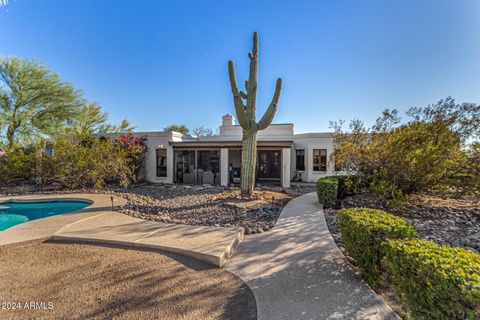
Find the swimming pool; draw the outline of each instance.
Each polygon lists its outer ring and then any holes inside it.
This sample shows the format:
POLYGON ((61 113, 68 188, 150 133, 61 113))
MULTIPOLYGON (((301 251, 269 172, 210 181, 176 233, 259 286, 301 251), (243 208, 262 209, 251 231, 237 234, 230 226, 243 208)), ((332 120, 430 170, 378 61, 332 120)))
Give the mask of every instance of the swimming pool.
POLYGON ((30 201, 20 200, 12 200, 4 202, 0 202, 0 231, 4 230, 16 225, 30 221, 47 217, 71 212, 85 208, 91 205, 91 202, 76 200, 67 200, 64 199, 60 200, 34 200, 30 201))

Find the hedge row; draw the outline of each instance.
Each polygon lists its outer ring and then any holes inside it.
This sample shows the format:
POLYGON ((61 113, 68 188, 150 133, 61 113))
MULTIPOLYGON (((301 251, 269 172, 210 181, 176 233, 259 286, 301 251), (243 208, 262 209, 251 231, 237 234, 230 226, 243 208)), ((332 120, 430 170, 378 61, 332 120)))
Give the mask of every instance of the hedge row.
POLYGON ((444 245, 440 246, 428 240, 411 240, 407 241, 387 240, 385 247, 385 259, 384 263, 395 287, 401 298, 410 308, 415 319, 480 319, 480 256, 476 253, 461 248, 444 245))
POLYGON ((337 201, 338 197, 338 179, 335 177, 324 177, 326 178, 321 178, 317 181, 316 185, 316 189, 318 200, 325 207, 332 207, 336 206, 337 201))
POLYGON ((380 262, 384 254, 382 247, 383 243, 386 239, 416 238, 418 235, 414 228, 403 219, 394 215, 381 210, 362 208, 352 208, 348 209, 343 209, 338 211, 338 221, 341 233, 342 242, 351 257, 354 258, 357 264, 360 268, 366 282, 375 287, 380 284, 382 272, 380 262))
POLYGON ((385 280, 391 280, 402 301, 407 305, 414 319, 480 319, 480 255, 461 248, 449 246, 439 246, 431 241, 417 239, 417 233, 404 219, 380 210, 359 208, 338 210, 338 218, 342 241, 349 255, 353 257, 360 268, 367 283, 375 287, 385 280))
POLYGON ((326 207, 334 207, 338 204, 338 200, 342 199, 349 195, 353 195, 356 192, 360 185, 360 182, 358 178, 354 176, 333 176, 321 178, 317 181, 316 185, 316 189, 318 200, 326 207))

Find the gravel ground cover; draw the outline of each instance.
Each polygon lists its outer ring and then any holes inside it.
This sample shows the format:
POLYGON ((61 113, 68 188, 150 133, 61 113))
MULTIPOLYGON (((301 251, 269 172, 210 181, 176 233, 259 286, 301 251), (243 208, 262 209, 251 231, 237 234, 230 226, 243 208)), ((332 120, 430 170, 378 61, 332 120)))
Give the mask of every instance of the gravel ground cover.
POLYGON ((96 193, 113 194, 123 197, 128 201, 126 205, 118 209, 121 213, 146 220, 193 225, 229 227, 237 226, 244 228, 246 234, 260 233, 265 232, 274 227, 284 205, 293 197, 316 190, 313 184, 296 184, 288 189, 272 186, 262 186, 256 190, 253 199, 245 199, 240 197, 238 188, 228 188, 215 186, 201 185, 194 186, 169 184, 138 184, 129 188, 98 190, 81 190, 63 191, 56 189, 40 189, 30 186, 0 189, 0 195, 15 195, 31 193, 96 193))
MULTIPOLYGON (((478 202, 470 200, 461 200, 445 199, 429 196, 412 196, 402 208, 393 209, 386 202, 377 200, 366 194, 362 194, 343 199, 340 207, 366 207, 384 210, 406 218, 415 228, 422 238, 429 239, 439 244, 446 244, 463 247, 473 251, 480 252, 480 210, 478 202)), ((388 303, 397 314, 404 315, 407 309, 401 302, 393 286, 386 284, 376 289, 377 293, 388 303)), ((354 263, 346 251, 341 242, 336 209, 329 208, 324 210, 326 220, 329 230, 337 244, 350 262, 354 263)), ((358 269, 352 264, 353 270, 359 273, 358 269)))
POLYGON ((135 187, 127 193, 121 193, 129 202, 119 211, 129 215, 147 220, 194 225, 217 226, 227 227, 238 226, 245 228, 245 234, 259 233, 270 230, 275 224, 280 214, 282 205, 277 202, 271 205, 270 200, 257 197, 250 199, 254 202, 265 200, 257 206, 251 207, 234 200, 241 200, 234 191, 218 187, 167 185, 150 185, 135 187))
POLYGON ((52 243, 41 241, 34 241, 14 245, 0 246, 0 296, 5 304, 0 310, 0 319, 181 319, 256 319, 256 303, 253 294, 246 284, 231 273, 204 263, 176 255, 137 249, 133 250, 117 247, 109 247, 89 245, 77 243, 52 243))
MULTIPOLYGON (((440 244, 447 244, 455 246, 463 247, 470 250, 480 252, 480 204, 472 200, 466 200, 444 199, 436 197, 423 195, 412 196, 401 208, 391 208, 383 201, 376 200, 368 195, 356 195, 354 196, 345 198, 342 202, 342 207, 365 207, 381 209, 406 218, 415 228, 419 233, 422 238, 428 239, 440 244)), ((325 217, 330 230, 336 242, 340 243, 340 236, 338 228, 336 209, 325 209, 325 217)))

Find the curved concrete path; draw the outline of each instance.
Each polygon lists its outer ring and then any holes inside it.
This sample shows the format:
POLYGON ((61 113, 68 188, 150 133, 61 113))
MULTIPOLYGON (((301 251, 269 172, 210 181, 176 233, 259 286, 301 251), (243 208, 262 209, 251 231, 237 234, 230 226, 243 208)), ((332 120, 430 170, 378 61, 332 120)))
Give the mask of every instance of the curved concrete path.
POLYGON ((310 193, 291 200, 284 208, 275 228, 269 232, 246 237, 231 260, 227 262, 225 268, 245 281, 252 290, 257 300, 258 319, 400 319, 390 307, 350 269, 349 265, 341 251, 337 247, 328 229, 321 206, 317 201, 315 193, 310 193))
POLYGON ((207 226, 197 226, 165 223, 145 220, 133 217, 117 212, 106 212, 106 213, 66 226, 53 235, 53 240, 79 241, 110 244, 116 244, 162 250, 187 256, 222 267, 228 258, 232 256, 239 243, 243 238, 243 228, 235 227, 228 228, 207 226))

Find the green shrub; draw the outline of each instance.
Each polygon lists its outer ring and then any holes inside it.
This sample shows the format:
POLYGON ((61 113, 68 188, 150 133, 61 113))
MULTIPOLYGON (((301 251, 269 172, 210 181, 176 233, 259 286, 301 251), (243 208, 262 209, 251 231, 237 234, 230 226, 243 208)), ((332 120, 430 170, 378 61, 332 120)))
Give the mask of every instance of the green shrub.
POLYGON ((388 240, 385 245, 385 255, 384 264, 391 277, 397 291, 402 299, 410 308, 412 315, 415 319, 480 319, 480 255, 461 248, 449 246, 440 246, 428 240, 388 240))
POLYGON ((361 182, 359 178, 355 176, 333 176, 329 177, 320 178, 317 182, 316 187, 318 200, 326 207, 333 207, 338 204, 338 200, 343 199, 347 196, 353 195, 357 193, 361 187, 361 182))
POLYGON ((480 117, 480 105, 472 103, 457 103, 449 97, 435 104, 422 108, 412 108, 407 113, 411 120, 402 121, 397 110, 386 109, 370 128, 356 118, 348 125, 348 130, 344 130, 343 121, 330 123, 334 133, 334 151, 331 156, 336 166, 347 172, 353 172, 372 183, 371 188, 378 196, 389 199, 401 198, 414 192, 429 192, 433 191, 452 192, 468 192, 478 189, 478 155, 468 150, 472 142, 478 141, 480 117))
POLYGON ((137 176, 138 163, 137 159, 143 155, 144 148, 137 143, 129 143, 126 136, 123 140, 102 139, 85 137, 81 139, 63 139, 55 142, 53 155, 44 155, 37 159, 37 175, 43 186, 55 182, 59 182, 65 189, 92 188, 100 189, 110 184, 117 184, 123 186, 127 186, 136 180, 137 176))
POLYGON ((417 237, 417 234, 413 226, 409 225, 406 220, 381 210, 362 208, 351 208, 338 210, 338 219, 341 235, 342 242, 350 256, 355 259, 357 265, 361 270, 366 282, 375 287, 380 284, 382 272, 380 263, 383 255, 382 243, 387 239, 396 239, 417 237))
POLYGON ((325 207, 332 207, 336 205, 338 196, 338 181, 337 177, 324 177, 326 178, 321 178, 317 181, 316 185, 316 189, 318 200, 325 207))
POLYGON ((348 176, 335 176, 338 180, 338 199, 343 199, 348 196, 351 196, 359 192, 359 190, 362 186, 362 183, 360 178, 356 176, 350 175, 346 175, 348 176))
POLYGON ((56 143, 54 157, 43 157, 42 160, 48 162, 55 162, 57 170, 55 179, 60 181, 66 189, 89 188, 93 188, 100 189, 111 183, 117 183, 123 186, 127 186, 133 173, 131 168, 127 164, 125 152, 110 140, 92 139, 88 139, 83 142, 79 142, 61 141, 56 143))
POLYGON ((28 181, 36 176, 34 175, 36 164, 36 148, 32 146, 28 148, 23 148, 15 147, 7 150, 0 160, 0 184, 9 184, 28 181))

